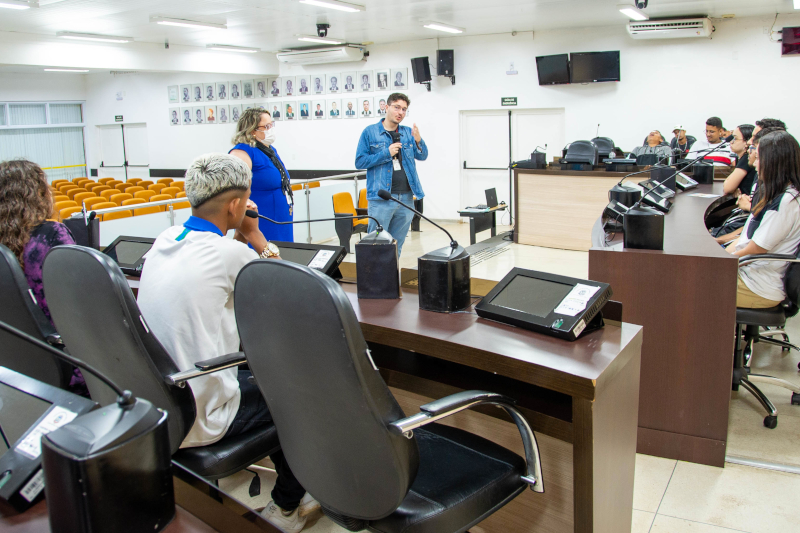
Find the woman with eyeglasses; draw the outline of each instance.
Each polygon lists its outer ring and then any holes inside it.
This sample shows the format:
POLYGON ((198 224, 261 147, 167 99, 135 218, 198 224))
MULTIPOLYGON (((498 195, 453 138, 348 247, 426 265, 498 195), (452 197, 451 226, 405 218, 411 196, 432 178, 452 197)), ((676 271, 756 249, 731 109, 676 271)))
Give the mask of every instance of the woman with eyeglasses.
MULTIPOLYGON (((757 148, 759 183, 756 199, 738 242, 733 247, 732 254, 739 257, 767 253, 796 255, 800 244, 800 158, 800 144, 787 132, 782 130, 768 133, 761 138, 757 148)), ((783 279, 788 264, 776 261, 764 262, 757 261, 739 268, 737 292, 737 307, 754 308, 768 308, 778 306, 786 297, 783 279)))
MULTIPOLYGON (((260 108, 251 108, 242 113, 237 123, 237 132, 233 138, 234 147, 229 151, 230 154, 243 160, 252 171, 251 193, 250 198, 256 203, 260 214, 277 221, 291 221, 293 216, 293 198, 289 174, 273 145, 276 139, 275 124, 268 112, 260 108)), ((293 226, 275 224, 259 218, 259 228, 269 241, 278 241, 293 242, 293 226)))
POLYGON ((731 151, 735 153, 737 157, 736 169, 727 177, 723 185, 724 194, 733 194, 738 190, 737 196, 741 194, 751 194, 756 175, 756 171, 754 167, 749 164, 748 149, 748 141, 751 139, 755 126, 750 124, 743 124, 734 129, 733 134, 733 140, 731 143, 731 151))

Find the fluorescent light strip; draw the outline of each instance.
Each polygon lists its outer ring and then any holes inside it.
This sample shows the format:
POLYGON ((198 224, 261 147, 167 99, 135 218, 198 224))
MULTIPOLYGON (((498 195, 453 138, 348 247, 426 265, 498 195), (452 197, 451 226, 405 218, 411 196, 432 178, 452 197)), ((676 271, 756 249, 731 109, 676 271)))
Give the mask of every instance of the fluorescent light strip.
POLYGON ((231 52, 252 53, 260 52, 261 50, 258 48, 253 48, 234 46, 229 45, 213 44, 209 44, 205 47, 210 50, 223 51, 231 52))
POLYGON ((26 1, 20 0, 0 0, 0 8, 4 8, 20 10, 24 10, 28 9, 32 7, 38 6, 38 4, 32 4, 26 1))
POLYGON ((300 0, 300 3, 347 12, 355 12, 366 11, 366 6, 348 3, 335 0, 300 0))
POLYGON ((78 69, 67 69, 49 68, 45 68, 44 71, 49 72, 59 72, 80 73, 88 73, 89 71, 88 69, 84 70, 78 69))
MULTIPOLYGON (((641 21, 649 20, 649 16, 643 11, 632 5, 626 5, 617 5, 618 10, 622 13, 627 16, 632 20, 641 21)), ((795 0, 796 2, 800 0, 795 0)))
POLYGON ((429 29, 451 33, 455 34, 464 33, 465 29, 434 22, 424 24, 424 27, 429 29))
POLYGON ((326 38, 309 35, 298 35, 298 40, 303 41, 317 43, 336 45, 343 44, 344 41, 336 39, 330 38, 326 38))
POLYGON ((127 43, 134 40, 132 37, 114 36, 101 35, 85 33, 67 32, 58 32, 56 35, 61 38, 75 40, 80 40, 115 43, 127 43))
POLYGON ((150 18, 150 22, 162 25, 191 28, 212 29, 227 29, 227 25, 225 24, 200 22, 191 20, 154 16, 150 18))
POLYGON ((800 0, 794 0, 793 5, 794 9, 796 10, 800 9, 800 0))

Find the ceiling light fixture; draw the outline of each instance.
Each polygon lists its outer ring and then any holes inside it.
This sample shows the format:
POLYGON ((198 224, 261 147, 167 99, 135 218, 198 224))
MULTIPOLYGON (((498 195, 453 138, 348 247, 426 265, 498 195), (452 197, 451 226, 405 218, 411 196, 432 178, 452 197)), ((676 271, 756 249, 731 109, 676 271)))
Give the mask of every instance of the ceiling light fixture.
POLYGON ((793 6, 795 10, 796 10, 800 9, 800 0, 794 0, 793 2, 793 6))
POLYGON ((649 20, 649 16, 645 12, 638 8, 633 5, 619 4, 617 7, 619 11, 633 20, 640 21, 649 20))
POLYGON ((332 38, 320 37, 312 35, 297 35, 298 40, 302 41, 335 45, 345 44, 343 40, 341 40, 332 38))
POLYGON ((227 25, 225 24, 202 22, 184 19, 163 17, 159 16, 153 16, 149 19, 151 23, 156 23, 162 25, 193 28, 210 29, 227 29, 227 25))
POLYGON ((32 7, 38 7, 38 3, 34 2, 30 2, 22 0, 0 0, 0 8, 6 8, 10 9, 23 10, 28 9, 32 7))
POLYGON ((45 68, 44 71, 49 72, 59 72, 80 73, 87 73, 90 71, 87 69, 69 69, 49 68, 45 68))
POLYGON ((366 11, 366 6, 344 2, 337 0, 300 0, 300 3, 347 12, 355 12, 366 11))
POLYGON ((252 53, 260 52, 262 49, 228 45, 218 44, 209 44, 205 47, 210 50, 223 51, 231 52, 252 53))
POLYGON ((435 22, 427 22, 422 26, 429 29, 450 33, 457 34, 463 33, 466 29, 435 22))
POLYGON ((63 31, 56 33, 56 36, 61 38, 75 40, 80 40, 115 43, 127 43, 133 41, 132 37, 102 35, 94 34, 63 31))

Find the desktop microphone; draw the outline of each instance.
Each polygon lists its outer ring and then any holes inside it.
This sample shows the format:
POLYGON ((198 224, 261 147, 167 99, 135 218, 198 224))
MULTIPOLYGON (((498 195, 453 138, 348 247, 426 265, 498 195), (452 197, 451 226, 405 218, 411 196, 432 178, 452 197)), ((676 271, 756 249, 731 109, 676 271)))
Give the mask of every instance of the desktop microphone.
MULTIPOLYGON (((620 181, 613 187, 609 191, 609 201, 619 203, 627 207, 631 206, 641 199, 641 191, 637 188, 623 185, 623 182, 630 177, 652 171, 649 169, 645 169, 628 174, 622 177, 620 181)), ((658 160, 654 166, 659 165, 670 156, 666 156, 658 160)))
POLYGON ((419 304, 420 309, 438 312, 449 313, 465 309, 471 305, 470 256, 468 252, 455 241, 449 232, 414 209, 394 198, 389 191, 379 190, 378 195, 381 199, 394 201, 432 224, 447 234, 451 241, 449 246, 426 254, 418 258, 419 304))

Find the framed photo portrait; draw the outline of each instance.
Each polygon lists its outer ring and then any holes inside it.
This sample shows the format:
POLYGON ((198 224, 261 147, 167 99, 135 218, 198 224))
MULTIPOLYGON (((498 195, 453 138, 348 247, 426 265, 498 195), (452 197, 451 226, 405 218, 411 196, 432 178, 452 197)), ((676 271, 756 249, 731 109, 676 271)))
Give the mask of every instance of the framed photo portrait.
POLYGON ((252 102, 248 103, 243 103, 242 105, 243 111, 256 107, 256 104, 252 102))
POLYGON ((299 118, 302 120, 311 120, 311 101, 299 101, 299 114, 300 112, 299 118))
POLYGON ((217 82, 215 91, 216 91, 217 100, 220 101, 229 100, 229 89, 228 82, 217 82))
POLYGON ((232 81, 228 82, 229 94, 230 99, 235 100, 241 99, 241 94, 242 96, 241 89, 242 89, 241 85, 241 81, 232 81))
POLYGON ((200 106, 192 107, 192 117, 195 125, 200 125, 205 124, 205 108, 200 106))
POLYGON ((378 117, 385 117, 387 112, 387 105, 386 101, 388 96, 385 95, 381 96, 375 96, 375 115, 378 117))
POLYGON ((193 111, 192 107, 180 107, 180 121, 182 125, 186 126, 194 124, 193 111))
POLYGON ((296 95, 295 77, 282 77, 283 83, 283 94, 288 97, 296 95))
POLYGON ((362 118, 372 119, 375 116, 374 112, 373 99, 371 96, 367 97, 358 97, 359 111, 359 116, 362 118))
POLYGON ((326 106, 324 100, 313 100, 312 103, 312 108, 313 116, 314 120, 322 120, 326 118, 326 106))
POLYGON ((277 101, 273 101, 269 103, 269 108, 273 121, 278 121, 283 120, 282 102, 277 101))
POLYGON ((242 92, 243 98, 247 99, 254 98, 253 80, 242 80, 242 92))
POLYGON ((310 85, 312 94, 316 95, 320 95, 325 94, 325 75, 320 74, 310 76, 310 85))
POLYGON ((260 108, 264 110, 268 110, 268 106, 267 102, 262 101, 260 102, 256 102, 254 105, 254 107, 260 108))
POLYGON ((194 84, 196 85, 192 85, 192 101, 195 102, 202 102, 204 98, 203 99, 202 88, 203 88, 201 84, 194 84))
POLYGON ((174 104, 180 103, 180 89, 178 85, 168 86, 168 99, 169 103, 174 104))
POLYGON ((346 98, 348 99, 343 99, 343 114, 345 119, 354 119, 359 117, 358 99, 353 97, 346 98))
POLYGON ((190 103, 192 100, 192 85, 180 85, 180 102, 185 104, 186 103, 190 103))
POLYGON ((268 93, 267 88, 269 87, 267 79, 259 79, 254 81, 255 87, 255 98, 268 98, 268 93))
POLYGON ((341 111, 341 100, 327 100, 328 107, 328 117, 331 119, 338 119, 342 118, 341 111))
POLYGON ((267 80, 268 86, 267 84, 268 93, 269 97, 282 97, 282 81, 280 77, 272 77, 267 80))
POLYGON ((367 71, 359 71, 357 75, 357 80, 360 92, 370 92, 374 90, 373 70, 369 70, 367 71))
POLYGON ((228 105, 218 105, 217 108, 217 124, 226 124, 230 123, 230 113, 228 105))
POLYGON ((295 101, 283 101, 284 109, 284 116, 285 120, 289 121, 293 120, 297 120, 297 110, 296 112, 297 104, 295 101))
POLYGON ((234 105, 230 105, 230 121, 235 124, 239 121, 242 110, 240 103, 234 105))
POLYGON ((389 75, 390 71, 388 70, 375 70, 376 86, 376 90, 390 90, 389 83, 389 75))
POLYGON ((305 97, 309 96, 311 94, 310 85, 310 76, 306 75, 301 76, 296 76, 296 92, 298 96, 305 97))
POLYGON ((169 115, 170 126, 177 126, 181 125, 181 108, 176 107, 168 109, 169 115))
POLYGON ((203 99, 205 102, 216 101, 215 89, 215 85, 212 81, 211 83, 203 83, 203 99))
POLYGON ((356 71, 350 71, 348 72, 344 72, 340 75, 342 76, 343 90, 344 93, 355 93, 357 89, 356 84, 356 71))
POLYGON ((391 90, 402 90, 407 89, 408 85, 407 73, 408 69, 406 67, 402 69, 392 69, 390 79, 391 86, 391 90))
POLYGON ((217 122, 216 115, 217 111, 216 106, 205 106, 206 124, 216 124, 217 122))
POLYGON ((341 91, 340 78, 341 76, 338 72, 333 74, 326 74, 326 86, 328 94, 339 94, 343 91, 341 91))

